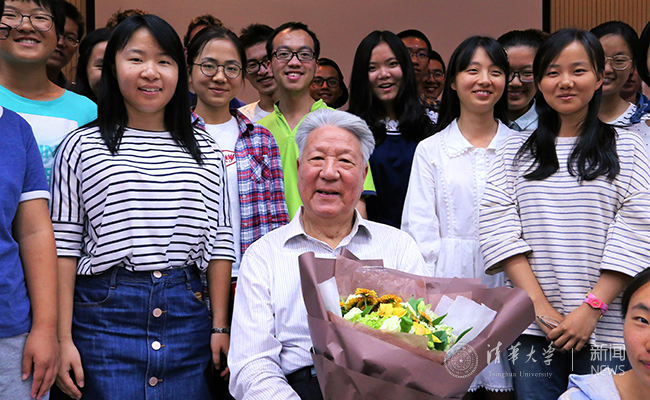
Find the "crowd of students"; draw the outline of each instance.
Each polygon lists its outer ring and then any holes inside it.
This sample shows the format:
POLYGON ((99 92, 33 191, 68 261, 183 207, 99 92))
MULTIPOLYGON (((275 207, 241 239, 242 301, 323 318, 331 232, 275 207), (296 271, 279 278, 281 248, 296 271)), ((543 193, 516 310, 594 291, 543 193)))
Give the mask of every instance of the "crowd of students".
MULTIPOLYGON (((538 319, 516 341, 530 354, 555 354, 549 363, 510 359, 505 352, 476 377, 466 397, 535 399, 568 398, 646 398, 650 392, 650 352, 648 274, 650 263, 650 103, 641 83, 649 84, 650 22, 640 37, 626 22, 608 21, 590 30, 566 29, 550 34, 533 29, 507 32, 498 39, 474 35, 460 43, 446 64, 420 30, 370 32, 357 47, 348 86, 336 61, 322 57, 318 36, 301 22, 288 22, 276 28, 254 23, 237 35, 211 14, 194 18, 182 40, 165 20, 137 9, 116 13, 106 26, 85 34, 83 19, 74 6, 62 0, 6 0, 0 21, 0 128, 5 142, 0 148, 0 288, 0 355, 0 399, 47 398, 55 381, 52 398, 127 399, 229 398, 228 390, 215 384, 230 380, 230 391, 238 398, 274 398, 262 370, 250 379, 245 351, 256 346, 230 334, 231 319, 255 311, 239 300, 232 309, 240 267, 248 248, 263 236, 301 216, 296 135, 305 117, 314 111, 341 108, 364 120, 376 140, 362 194, 357 203, 358 216, 405 231, 414 239, 429 276, 477 278, 490 287, 507 285, 523 288, 532 299, 538 319), (628 345, 625 368, 634 371, 609 377, 579 377, 604 366, 614 375, 619 365, 592 357, 593 349, 628 345), (259 100, 246 105, 237 99, 246 81, 259 93, 259 100), (79 56, 74 79, 62 73, 77 51, 79 56), (610 392, 589 391, 590 385, 603 383, 610 392)), ((289 377, 306 366, 280 371, 289 377)))

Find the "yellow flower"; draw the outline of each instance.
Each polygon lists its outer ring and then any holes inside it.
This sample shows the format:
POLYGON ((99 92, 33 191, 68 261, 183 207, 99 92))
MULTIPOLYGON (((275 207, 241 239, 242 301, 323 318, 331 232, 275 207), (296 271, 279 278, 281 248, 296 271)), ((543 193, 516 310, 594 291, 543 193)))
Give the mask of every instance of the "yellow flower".
POLYGON ((429 324, 430 325, 432 324, 432 320, 431 319, 425 312, 420 310, 419 313, 421 316, 425 318, 425 319, 429 324))
POLYGON ((394 307, 393 310, 393 315, 394 315, 400 318, 406 315, 406 311, 404 308, 400 307, 394 307))
POLYGON ((378 315, 381 317, 390 317, 394 315, 393 312, 393 305, 391 304, 380 304, 379 306, 378 315))
POLYGON ((382 296, 378 299, 379 303, 387 303, 398 304, 402 302, 401 298, 395 295, 391 294, 387 294, 387 295, 382 296))
POLYGON ((435 335, 431 335, 432 341, 435 343, 442 343, 440 339, 436 336, 435 335))
POLYGON ((355 292, 355 295, 361 295, 368 298, 376 297, 377 295, 375 291, 373 290, 365 289, 361 288, 357 288, 355 292))
POLYGON ((419 323, 415 322, 413 323, 413 327, 415 331, 414 333, 417 335, 423 336, 428 334, 431 333, 429 329, 419 323))

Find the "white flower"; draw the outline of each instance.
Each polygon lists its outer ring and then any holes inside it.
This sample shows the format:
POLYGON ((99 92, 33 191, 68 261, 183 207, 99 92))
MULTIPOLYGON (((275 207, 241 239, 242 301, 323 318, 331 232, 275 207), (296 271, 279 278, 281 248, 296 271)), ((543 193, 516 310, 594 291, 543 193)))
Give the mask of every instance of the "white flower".
POLYGON ((381 326, 380 329, 392 331, 396 332, 400 332, 400 318, 396 316, 391 316, 384 321, 381 326))
POLYGON ((354 322, 358 320, 363 312, 359 308, 355 307, 349 311, 345 314, 344 319, 354 322))

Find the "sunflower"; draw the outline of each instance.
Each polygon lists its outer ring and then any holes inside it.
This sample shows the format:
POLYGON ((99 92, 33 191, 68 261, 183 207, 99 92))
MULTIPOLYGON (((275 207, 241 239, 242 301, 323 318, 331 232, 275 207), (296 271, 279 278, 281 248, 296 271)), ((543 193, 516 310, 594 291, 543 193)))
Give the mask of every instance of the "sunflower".
POLYGON ((387 294, 378 298, 378 302, 381 304, 387 303, 394 304, 398 304, 402 302, 401 298, 395 295, 391 294, 387 294))

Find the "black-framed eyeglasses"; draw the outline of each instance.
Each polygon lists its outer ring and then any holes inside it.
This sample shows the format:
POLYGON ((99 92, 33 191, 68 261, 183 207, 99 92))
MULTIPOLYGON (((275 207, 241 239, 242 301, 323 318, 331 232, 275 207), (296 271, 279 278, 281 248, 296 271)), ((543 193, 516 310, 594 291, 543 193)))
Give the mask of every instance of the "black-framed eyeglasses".
POLYGON ((605 63, 610 62, 611 65, 613 69, 618 70, 625 70, 631 63, 631 58, 625 55, 615 55, 617 56, 609 57, 605 57, 605 63))
POLYGON ((416 59, 420 61, 424 61, 429 59, 429 54, 427 51, 421 50, 413 51, 409 49, 409 53, 411 58, 415 57, 416 59))
POLYGON ((282 61, 289 62, 295 55, 299 61, 304 62, 313 60, 315 56, 314 52, 310 50, 302 50, 295 52, 288 50, 277 50, 272 53, 272 56, 275 56, 277 60, 282 61))
POLYGON ((12 28, 9 26, 3 23, 0 23, 0 40, 6 40, 8 37, 12 28))
POLYGON ((509 83, 513 81, 515 77, 516 75, 522 83, 529 83, 534 82, 534 76, 532 71, 511 71, 509 75, 508 81, 509 83))
POLYGON ((436 70, 437 71, 430 72, 432 71, 427 71, 426 74, 426 76, 432 76, 434 79, 439 80, 444 78, 444 72, 436 70))
POLYGON ((61 36, 67 43, 69 45, 75 47, 80 43, 80 41, 76 35, 70 34, 65 34, 61 36))
POLYGON ((1 22, 6 24, 10 27, 15 29, 22 25, 23 20, 27 17, 35 30, 40 31, 49 31, 53 25, 54 17, 51 15, 43 13, 38 13, 27 15, 12 11, 5 11, 2 16, 1 22))
POLYGON ((268 59, 269 58, 265 57, 260 61, 252 60, 247 62, 246 67, 246 71, 249 75, 256 74, 261 68, 262 67, 267 68, 268 59))
POLYGON ((325 79, 321 77, 314 77, 311 83, 313 85, 317 87, 321 87, 325 82, 329 88, 338 88, 340 83, 338 79, 334 78, 329 78, 325 79))
POLYGON ((207 61, 199 64, 193 62, 192 65, 200 66, 200 70, 205 76, 212 77, 218 73, 219 67, 223 67, 223 72, 226 77, 233 79, 238 77, 243 69, 239 65, 235 64, 229 64, 221 65, 208 61, 207 61))

